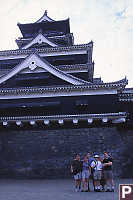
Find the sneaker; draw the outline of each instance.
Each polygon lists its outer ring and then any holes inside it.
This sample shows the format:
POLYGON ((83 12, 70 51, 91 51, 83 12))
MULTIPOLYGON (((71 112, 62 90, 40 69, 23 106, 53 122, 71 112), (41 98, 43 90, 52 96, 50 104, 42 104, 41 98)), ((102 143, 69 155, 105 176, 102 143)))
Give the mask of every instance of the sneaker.
POLYGON ((78 190, 78 187, 75 187, 75 192, 78 192, 79 188, 78 190))
POLYGON ((107 188, 106 192, 110 192, 109 188, 108 190, 107 188))
POLYGON ((78 192, 78 188, 75 188, 75 192, 78 192))
POLYGON ((112 189, 111 192, 114 192, 114 189, 112 189))
POLYGON ((85 192, 89 192, 91 190, 85 190, 85 192))
POLYGON ((81 190, 81 192, 84 192, 84 190, 81 190))
POLYGON ((99 189, 97 189, 97 192, 101 192, 101 190, 99 189))

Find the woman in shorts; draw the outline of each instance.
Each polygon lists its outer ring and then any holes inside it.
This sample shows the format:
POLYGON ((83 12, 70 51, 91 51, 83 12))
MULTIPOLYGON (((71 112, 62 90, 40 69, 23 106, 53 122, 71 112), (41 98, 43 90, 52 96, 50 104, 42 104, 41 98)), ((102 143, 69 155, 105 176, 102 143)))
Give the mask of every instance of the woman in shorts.
POLYGON ((81 172, 82 178, 82 187, 81 192, 89 192, 88 184, 90 175, 91 175, 91 169, 89 165, 88 158, 87 156, 86 156, 83 161, 82 168, 82 174, 81 172))

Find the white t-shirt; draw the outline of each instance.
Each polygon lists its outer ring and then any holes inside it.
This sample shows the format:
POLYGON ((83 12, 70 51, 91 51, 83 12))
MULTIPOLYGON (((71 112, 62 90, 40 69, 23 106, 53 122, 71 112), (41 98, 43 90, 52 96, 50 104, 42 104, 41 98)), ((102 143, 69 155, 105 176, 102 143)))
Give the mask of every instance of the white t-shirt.
POLYGON ((101 161, 94 161, 91 163, 91 167, 92 167, 96 170, 102 170, 102 165, 101 161))

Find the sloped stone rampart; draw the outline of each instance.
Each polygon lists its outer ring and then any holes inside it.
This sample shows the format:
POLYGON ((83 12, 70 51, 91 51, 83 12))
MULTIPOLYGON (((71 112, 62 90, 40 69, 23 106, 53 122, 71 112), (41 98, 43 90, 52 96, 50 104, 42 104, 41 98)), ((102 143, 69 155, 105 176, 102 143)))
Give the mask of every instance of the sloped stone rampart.
POLYGON ((131 152, 127 151, 132 151, 133 131, 123 131, 119 132, 116 127, 105 127, 103 128, 95 128, 56 130, 39 130, 35 131, 31 130, 19 131, 2 131, 0 135, 0 155, 1 159, 0 166, 0 177, 23 178, 62 178, 71 177, 70 169, 70 165, 72 160, 77 153, 81 153, 81 158, 83 159, 87 152, 91 152, 93 155, 98 154, 102 156, 104 151, 108 151, 113 158, 114 161, 113 166, 114 175, 118 177, 129 177, 133 176, 129 170, 133 162, 133 158, 131 152))

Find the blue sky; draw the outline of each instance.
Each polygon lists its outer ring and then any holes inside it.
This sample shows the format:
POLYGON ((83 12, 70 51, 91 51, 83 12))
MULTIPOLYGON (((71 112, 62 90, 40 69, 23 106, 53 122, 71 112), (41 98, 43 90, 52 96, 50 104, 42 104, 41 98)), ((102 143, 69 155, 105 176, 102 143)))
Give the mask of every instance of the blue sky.
POLYGON ((129 82, 128 87, 133 87, 133 0, 5 0, 1 2, 0 13, 0 25, 1 29, 0 34, 0 50, 15 49, 17 48, 15 41, 15 39, 22 35, 21 34, 17 26, 17 22, 24 23, 28 23, 37 21, 43 14, 46 9, 48 12, 48 16, 56 20, 62 20, 70 17, 70 24, 71 32, 73 32, 75 39, 75 44, 80 44, 87 43, 93 40, 94 44, 93 59, 95 63, 95 67, 94 76, 102 78, 104 82, 109 82, 116 81, 125 77, 126 75, 129 82))

